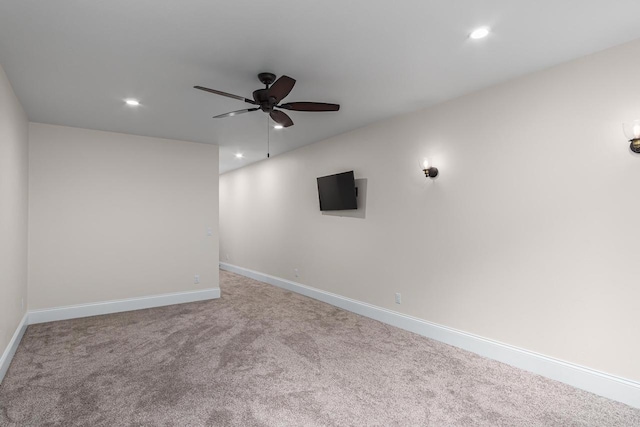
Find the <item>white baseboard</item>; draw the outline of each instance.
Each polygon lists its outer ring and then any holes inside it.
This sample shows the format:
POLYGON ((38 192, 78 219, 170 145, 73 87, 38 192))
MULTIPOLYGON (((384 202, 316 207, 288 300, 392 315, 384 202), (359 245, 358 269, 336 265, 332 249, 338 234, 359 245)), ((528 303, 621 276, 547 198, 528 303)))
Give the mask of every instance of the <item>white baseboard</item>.
POLYGON ((420 319, 314 288, 291 281, 226 263, 220 263, 220 268, 232 272, 307 296, 335 306, 429 338, 455 346, 475 353, 570 385, 640 409, 640 383, 622 378, 513 346, 420 319))
POLYGON ((100 315, 165 306, 169 305, 215 299, 220 297, 220 288, 210 288, 202 290, 163 294, 143 297, 76 305, 37 310, 32 310, 28 312, 28 323, 33 324, 100 315))
POLYGON ((28 325, 28 313, 25 313, 15 332, 5 350, 0 358, 0 384, 9 368, 12 359, 25 332, 28 325))

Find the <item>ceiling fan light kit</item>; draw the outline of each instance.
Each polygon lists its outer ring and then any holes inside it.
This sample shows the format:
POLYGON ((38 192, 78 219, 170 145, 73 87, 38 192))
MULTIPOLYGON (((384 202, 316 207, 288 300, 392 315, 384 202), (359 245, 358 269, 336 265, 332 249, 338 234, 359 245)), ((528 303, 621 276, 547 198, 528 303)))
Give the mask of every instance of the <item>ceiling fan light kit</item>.
POLYGON ((284 75, 277 79, 275 74, 265 72, 258 74, 258 79, 265 85, 265 89, 258 89, 253 92, 253 99, 249 99, 244 97, 200 86, 194 86, 194 88, 215 94, 239 100, 257 106, 252 108, 234 111, 216 116, 213 118, 221 118, 234 116, 239 114, 261 110, 266 113, 277 123, 283 127, 290 127, 294 124, 291 118, 281 110, 317 112, 326 111, 338 111, 340 107, 338 104, 321 103, 313 102, 296 102, 279 104, 291 91, 296 83, 295 79, 284 75))

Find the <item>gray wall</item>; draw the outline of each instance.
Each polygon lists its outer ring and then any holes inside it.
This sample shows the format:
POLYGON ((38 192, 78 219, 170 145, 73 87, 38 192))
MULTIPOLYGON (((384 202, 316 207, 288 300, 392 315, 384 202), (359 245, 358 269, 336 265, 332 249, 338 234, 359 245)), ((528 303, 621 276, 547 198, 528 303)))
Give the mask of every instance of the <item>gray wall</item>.
POLYGON ((640 265, 637 261, 640 166, 640 156, 630 153, 620 124, 640 116, 640 42, 634 42, 478 92, 423 111, 388 120, 225 174, 220 179, 221 261, 290 280, 629 379, 640 381, 638 326, 640 322, 640 265), (352 169, 367 182, 366 208, 354 217, 319 213, 315 177, 352 169), (417 162, 426 155, 441 172, 436 180, 426 179, 417 162), (402 305, 394 304, 394 292, 403 293, 402 305))
POLYGON ((0 69, 0 355, 4 352, 27 308, 27 230, 28 208, 28 123, 27 118, 1 66, 0 69))
POLYGON ((218 287, 218 147, 213 145, 144 137, 115 133, 30 123, 30 157, 29 282, 30 310, 218 287), (200 284, 194 284, 194 274, 200 275, 200 284), (210 227, 212 236, 206 234, 210 227))

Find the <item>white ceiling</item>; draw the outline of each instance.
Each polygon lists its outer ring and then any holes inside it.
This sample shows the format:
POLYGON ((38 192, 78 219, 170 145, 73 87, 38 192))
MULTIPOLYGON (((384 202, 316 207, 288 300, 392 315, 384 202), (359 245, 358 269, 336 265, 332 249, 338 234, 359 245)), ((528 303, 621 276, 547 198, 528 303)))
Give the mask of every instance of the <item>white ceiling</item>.
POLYGON ((213 115, 249 107, 242 102, 194 90, 193 85, 201 85, 251 98, 251 91, 263 87, 256 78, 257 72, 267 71, 297 78, 297 84, 285 101, 335 102, 342 105, 338 113, 289 112, 296 126, 271 133, 271 151, 274 155, 366 125, 377 120, 426 107, 493 84, 640 37, 640 0, 398 0, 394 1, 352 0, 224 0, 120 0, 98 1, 76 0, 0 0, 0 61, 31 121, 175 139, 219 144, 221 173, 265 158, 267 115, 260 111, 226 119, 211 119, 213 115), (493 27, 493 33, 481 42, 467 39, 469 31, 484 24, 493 27), (123 104, 126 97, 140 98, 142 106, 134 109, 123 104), (235 159, 235 152, 243 152, 246 159, 235 159))

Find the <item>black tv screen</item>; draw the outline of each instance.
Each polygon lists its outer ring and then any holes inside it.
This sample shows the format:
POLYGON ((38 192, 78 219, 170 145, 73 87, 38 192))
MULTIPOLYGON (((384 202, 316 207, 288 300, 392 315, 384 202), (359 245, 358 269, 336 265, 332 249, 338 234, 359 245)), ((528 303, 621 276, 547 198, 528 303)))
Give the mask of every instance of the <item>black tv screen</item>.
POLYGON ((355 183, 353 171, 346 172, 317 178, 320 207, 320 211, 343 210, 350 210, 357 209, 357 204, 355 183))

